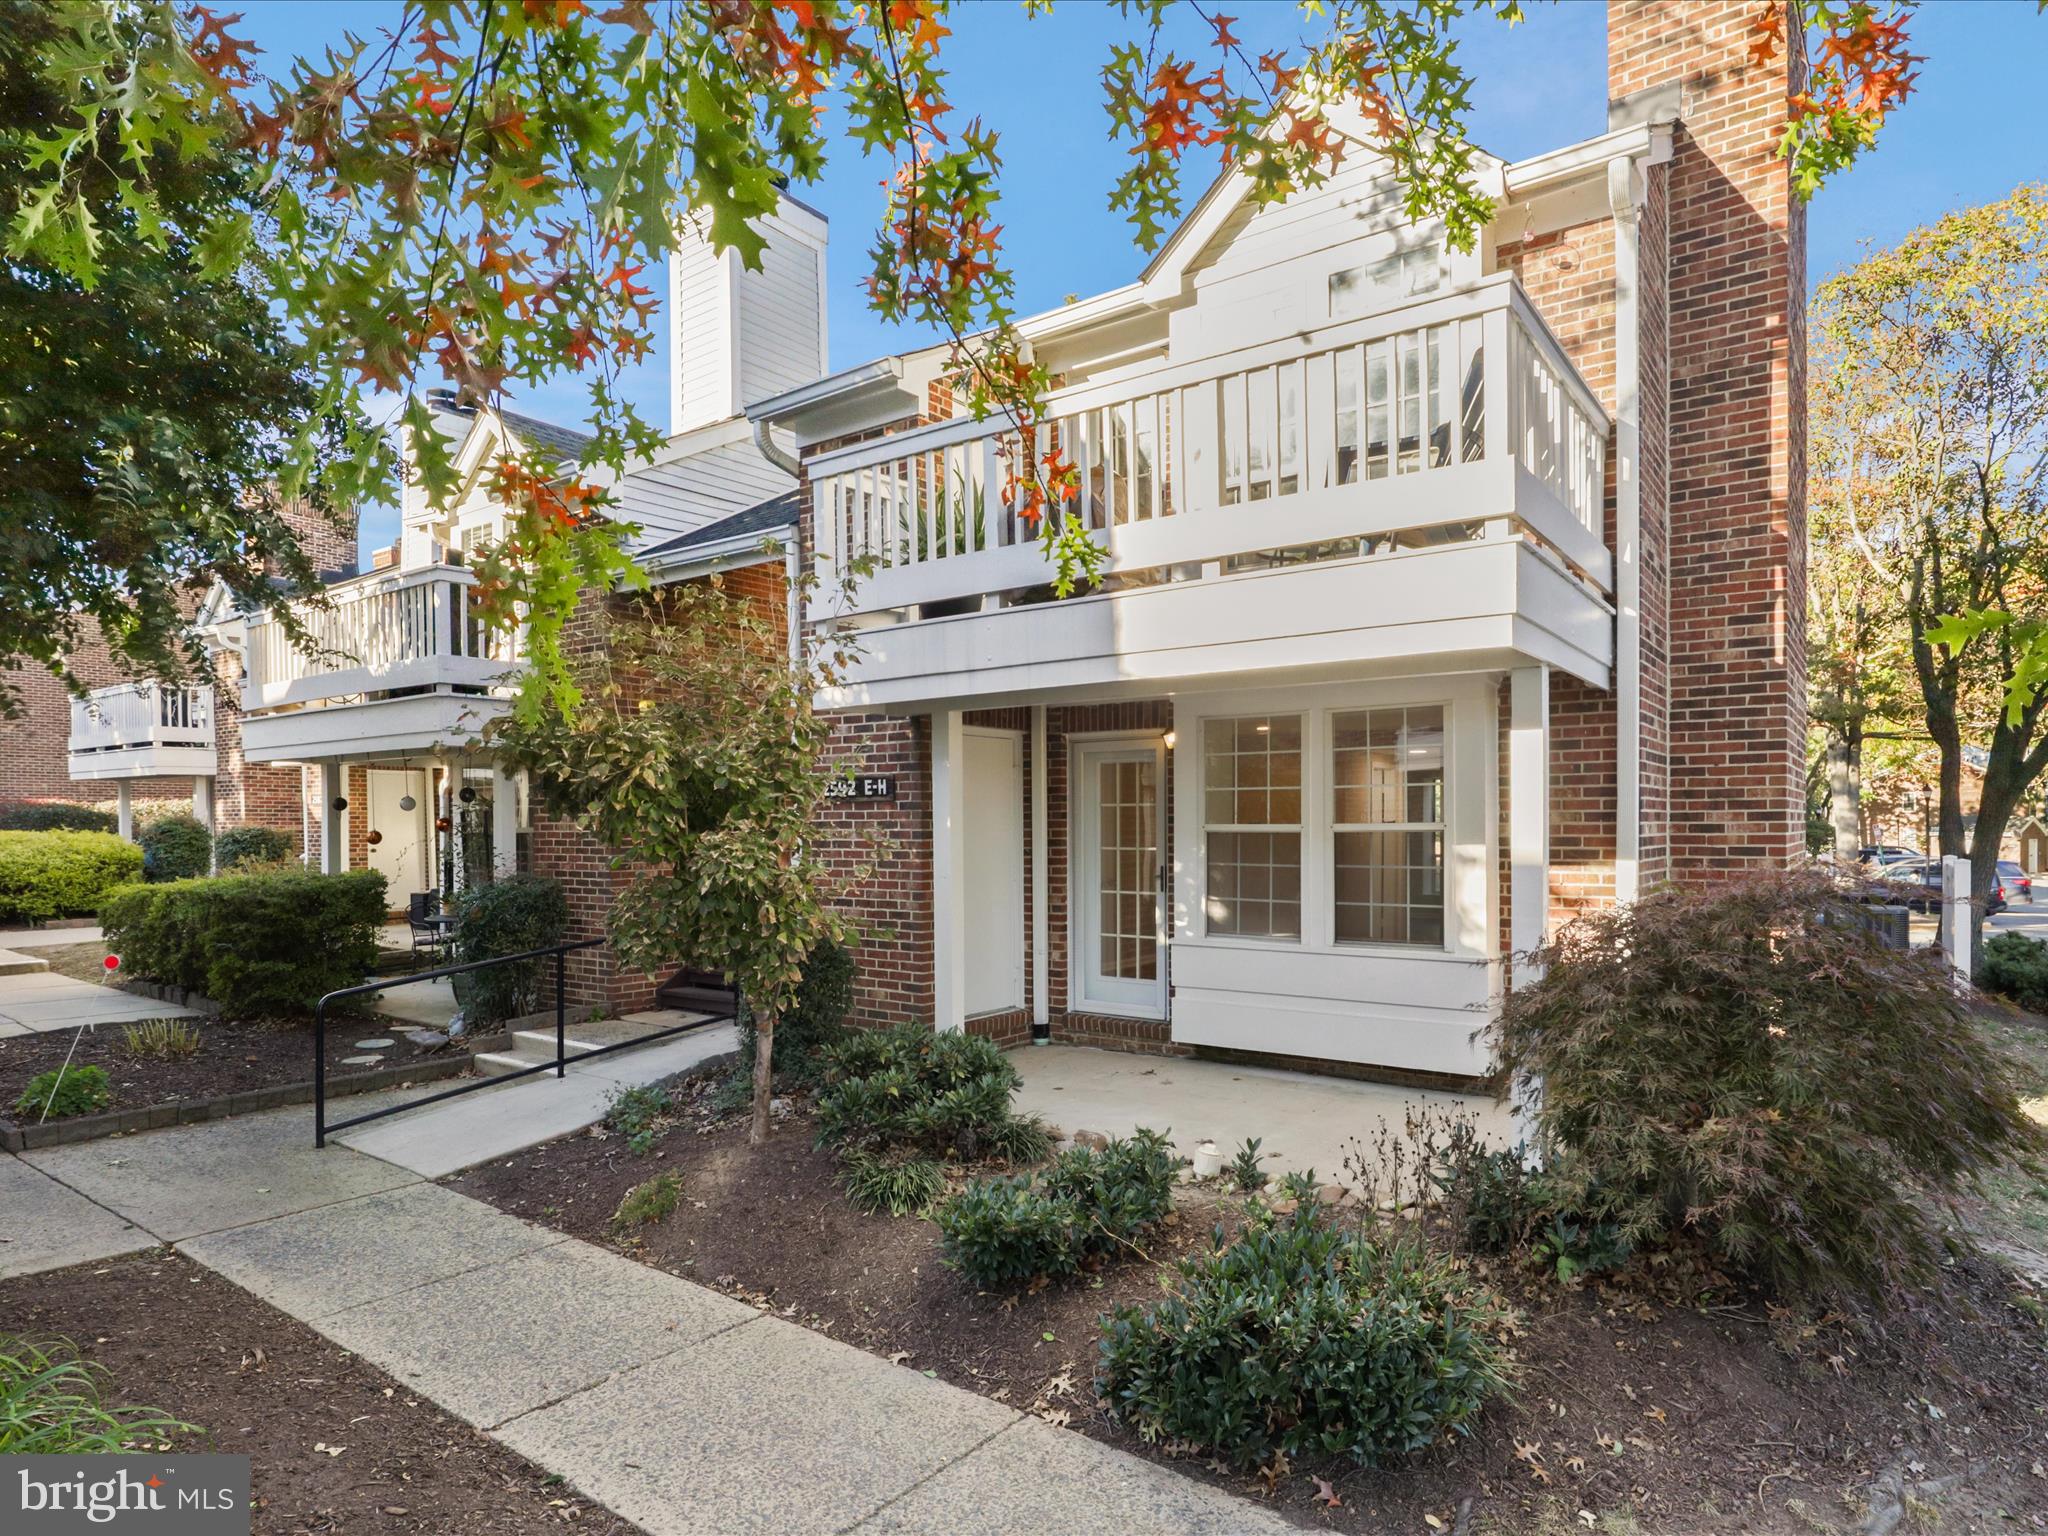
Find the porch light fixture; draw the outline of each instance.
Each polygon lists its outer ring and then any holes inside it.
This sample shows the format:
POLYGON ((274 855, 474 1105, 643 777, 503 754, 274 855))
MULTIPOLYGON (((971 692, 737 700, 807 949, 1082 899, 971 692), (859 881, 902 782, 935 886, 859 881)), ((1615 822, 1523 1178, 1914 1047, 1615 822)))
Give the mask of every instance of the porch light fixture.
POLYGON ((1162 738, 1165 749, 1169 751, 1174 749, 1177 739, 1177 733, 1173 730, 1168 730, 1162 738))

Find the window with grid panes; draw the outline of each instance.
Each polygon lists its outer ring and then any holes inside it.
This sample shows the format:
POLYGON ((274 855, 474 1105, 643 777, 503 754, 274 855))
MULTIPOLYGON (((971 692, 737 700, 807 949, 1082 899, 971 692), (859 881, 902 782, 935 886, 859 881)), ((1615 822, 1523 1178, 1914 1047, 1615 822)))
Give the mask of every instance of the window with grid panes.
POLYGON ((1336 940, 1341 943, 1395 944, 1442 947, 1445 941, 1444 710, 1439 704, 1342 712, 1332 716, 1332 833, 1336 940))
POLYGON ((1293 940, 1301 938, 1302 718, 1296 714, 1206 720, 1203 724, 1203 797, 1206 881, 1204 908, 1209 934, 1293 940))

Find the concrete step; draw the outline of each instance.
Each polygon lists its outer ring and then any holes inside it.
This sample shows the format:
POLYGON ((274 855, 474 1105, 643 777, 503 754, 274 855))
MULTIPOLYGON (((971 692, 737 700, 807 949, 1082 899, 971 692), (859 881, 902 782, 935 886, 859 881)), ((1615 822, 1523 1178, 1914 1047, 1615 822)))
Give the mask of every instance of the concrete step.
MULTIPOLYGON (((674 1011, 634 1015, 622 1019, 593 1021, 569 1027, 564 1036, 564 1053, 571 1061, 602 1047, 638 1040, 664 1028, 712 1022, 714 1014, 674 1011)), ((555 1062, 556 1043, 553 1029, 525 1029, 513 1031, 511 1050, 477 1053, 474 1065, 481 1076, 500 1076, 555 1062)))
POLYGON ((47 961, 19 951, 0 948, 0 976, 26 975, 47 972, 49 968, 47 961))

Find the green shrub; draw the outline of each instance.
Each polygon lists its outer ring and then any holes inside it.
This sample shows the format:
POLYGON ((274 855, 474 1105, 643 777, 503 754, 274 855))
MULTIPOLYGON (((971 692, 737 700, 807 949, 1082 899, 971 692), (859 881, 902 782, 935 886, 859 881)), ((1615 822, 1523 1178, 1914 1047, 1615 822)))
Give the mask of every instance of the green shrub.
POLYGON ((0 804, 0 831, 42 831, 59 830, 116 833, 119 821, 113 811, 81 804, 53 802, 16 802, 0 804))
POLYGON ((1515 1254, 1566 1281, 1619 1268, 1632 1255, 1632 1244, 1618 1223, 1602 1214, 1612 1206, 1601 1187, 1577 1176, 1551 1152, 1543 1169, 1531 1168, 1526 1147, 1488 1148, 1469 1119, 1453 1120, 1449 1137, 1436 1151, 1426 1175, 1445 1198, 1446 1212, 1464 1249, 1487 1254, 1515 1254))
POLYGON ((975 1180, 938 1209, 934 1217, 941 1235, 941 1261, 983 1289, 1005 1288, 1041 1277, 1060 1278, 1077 1272, 1083 1255, 1082 1229, 1085 1219, 1076 1201, 1047 1192, 1029 1177, 1001 1177, 975 1180))
POLYGON ((326 992, 361 983, 376 960, 376 936, 385 916, 385 878, 369 870, 331 875, 293 868, 123 889, 107 900, 100 913, 108 947, 122 956, 124 970, 143 978, 204 993, 232 1017, 306 1014, 326 992))
POLYGON ((0 1455, 111 1454, 127 1449, 151 1449, 195 1428, 153 1409, 138 1407, 110 1409, 102 1404, 106 1371, 80 1358, 68 1341, 36 1342, 0 1334, 0 1455))
POLYGON ((645 1156, 652 1151, 661 1129, 661 1122, 672 1110, 672 1100, 666 1090, 657 1084, 619 1088, 608 1098, 604 1116, 605 1126, 626 1138, 629 1150, 636 1156, 645 1156))
POLYGON ((610 1221, 611 1228, 619 1232, 660 1221, 672 1214, 679 1204, 682 1192, 682 1178, 676 1171, 665 1171, 633 1187, 621 1200, 610 1221))
POLYGON ((53 830, 0 832, 0 922, 43 922, 56 917, 90 915, 112 890, 141 876, 144 858, 141 849, 110 832, 53 830))
POLYGON ((2006 997, 2022 1007, 2038 1013, 2048 1011, 2048 946, 2022 933, 1999 933, 1987 937, 1982 948, 1978 984, 1986 990, 2006 997))
MULTIPOLYGON (((862 1209, 901 1209, 901 1199, 880 1206, 858 1194, 889 1185, 879 1170, 899 1169, 913 1158, 976 1160, 991 1157, 1033 1162, 1049 1153, 1050 1141, 1040 1122, 1013 1113, 1010 1099, 1020 1081, 1014 1065, 990 1040, 962 1032, 939 1032, 914 1024, 885 1029, 848 1031, 820 1052, 824 1081, 817 1098, 818 1144, 833 1147, 847 1164, 863 1160, 872 1165, 848 1183, 849 1193, 862 1209)), ((935 1169, 910 1176, 936 1194, 935 1169)))
MULTIPOLYGON (((795 1006, 776 1022, 774 1064, 778 1082, 807 1085, 816 1081, 822 1070, 821 1051, 837 1037, 852 1003, 856 967, 850 951, 827 939, 804 960, 795 1006)), ((739 1054, 731 1077, 751 1086, 757 1038, 753 1012, 743 997, 736 1015, 739 1054)))
POLYGON ((197 878, 210 873, 213 840, 207 828, 194 817, 181 813, 170 813, 153 818, 139 829, 138 841, 143 851, 145 880, 159 883, 197 878))
POLYGON ((292 858, 300 851, 299 837, 279 829, 261 826, 240 826, 221 833, 215 840, 215 851, 220 871, 225 873, 243 864, 262 865, 278 864, 292 858))
POLYGON ((1200 1446, 1242 1471, 1269 1464, 1276 1451, 1294 1458, 1348 1455, 1368 1465, 1423 1449, 1448 1432, 1465 1432, 1488 1400, 1509 1386, 1510 1355, 1496 1337, 1508 1315, 1496 1298, 1454 1266, 1411 1241, 1379 1242, 1364 1228, 1334 1226, 1314 1206, 1303 1206, 1284 1219, 1256 1219, 1232 1242, 1218 1230, 1208 1251, 1181 1260, 1173 1293, 1151 1307, 1125 1305, 1106 1319, 1095 1386, 1115 1419, 1135 1429, 1147 1442, 1178 1441, 1200 1446))
MULTIPOLYGON (((513 875, 477 885, 464 895, 455 909, 460 920, 454 935, 455 962, 468 963, 560 944, 567 938, 570 920, 565 892, 557 880, 531 875, 513 875)), ((470 973, 464 1012, 470 1027, 492 1024, 539 1010, 544 977, 552 980, 552 961, 530 960, 470 973)))
POLYGON ((1945 1242, 1926 1202, 1941 1202, 2005 1159, 2039 1153, 2043 1134, 2019 1109, 2011 1067, 1988 1043, 1936 952, 1894 952, 1841 912, 1825 879, 1774 874, 1700 891, 1669 891, 1576 921, 1539 955, 1542 978, 1509 994, 1496 1029, 1502 1066, 1544 1084, 1536 1112, 1547 1143, 1560 1151, 1551 1179, 1575 1182, 1566 1203, 1619 1226, 1621 1237, 1638 1248, 1684 1229, 1697 1234, 1717 1261, 1783 1290, 1887 1305, 1935 1277, 1945 1242))
POLYGON ((12 1106, 17 1119, 33 1122, 97 1113, 111 1103, 113 1095, 106 1072, 98 1066, 86 1065, 50 1069, 33 1077, 12 1106))
POLYGON ((943 1261, 986 1290, 1038 1278, 1068 1276, 1097 1256, 1131 1247, 1170 1211, 1176 1162, 1162 1133, 1141 1128, 1130 1139, 1112 1139, 1103 1150, 1077 1147, 1059 1156, 1039 1179, 1013 1177, 976 1180, 937 1211, 943 1261))

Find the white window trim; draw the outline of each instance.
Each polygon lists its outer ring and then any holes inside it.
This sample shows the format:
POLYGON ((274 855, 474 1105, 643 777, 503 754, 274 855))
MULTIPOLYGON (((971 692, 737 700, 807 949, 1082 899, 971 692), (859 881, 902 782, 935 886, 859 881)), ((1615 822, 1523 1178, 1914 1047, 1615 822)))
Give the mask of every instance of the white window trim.
MULTIPOLYGON (((1454 745, 1453 702, 1449 697, 1352 706, 1335 706, 1324 711, 1323 732, 1328 784, 1320 835, 1326 839, 1327 896, 1324 905, 1330 924, 1331 944, 1342 951, 1365 950, 1426 955, 1451 951, 1455 919, 1451 904, 1452 876, 1450 865, 1452 856, 1451 797, 1454 745), (1339 822, 1336 818, 1334 760, 1334 719, 1341 714, 1369 714, 1374 710, 1411 709, 1439 707, 1444 722, 1443 773, 1440 800, 1441 820, 1434 823, 1400 822, 1378 823, 1339 822), (1442 838, 1443 864, 1440 870, 1440 909, 1444 938, 1440 944, 1397 943, 1338 939, 1335 932, 1335 837, 1341 832, 1418 832, 1438 832, 1442 838)), ((1405 809, 1407 783, 1404 769, 1403 800, 1405 809)))
POLYGON ((1498 681, 1483 674, 1470 677, 1433 677, 1180 695, 1176 700, 1175 804, 1184 809, 1174 817, 1175 858, 1179 871, 1174 904, 1173 943, 1256 955, 1318 955, 1367 962, 1397 961, 1462 964, 1499 959, 1498 681), (1433 704, 1445 708, 1445 944, 1441 946, 1336 941, 1331 740, 1331 716, 1365 709, 1433 704), (1298 942, 1209 933, 1206 915, 1206 838, 1202 730, 1209 718, 1292 713, 1304 715, 1303 934, 1298 942))

